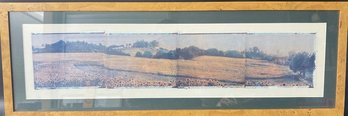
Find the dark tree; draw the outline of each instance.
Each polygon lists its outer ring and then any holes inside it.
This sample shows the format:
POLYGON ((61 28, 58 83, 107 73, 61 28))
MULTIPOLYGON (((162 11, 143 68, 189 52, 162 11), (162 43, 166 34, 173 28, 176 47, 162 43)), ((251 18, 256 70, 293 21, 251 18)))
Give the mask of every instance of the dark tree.
POLYGON ((141 52, 137 51, 139 52, 136 52, 135 57, 142 57, 143 56, 141 52))
POLYGON ((307 63, 308 63, 308 68, 309 66, 308 70, 309 72, 313 72, 315 68, 315 58, 316 58, 315 54, 312 54, 309 59, 307 63))
POLYGON ((257 47, 252 47, 254 48, 249 48, 245 53, 246 57, 248 58, 257 59, 261 59, 261 57, 262 51, 257 47))
POLYGON ((182 49, 181 50, 179 54, 178 52, 179 56, 180 56, 185 59, 190 59, 195 58, 195 57, 204 55, 204 50, 203 50, 199 48, 194 46, 189 46, 191 47, 186 47, 182 49))
POLYGON ((133 43, 132 47, 137 48, 145 48, 149 47, 150 44, 147 42, 143 40, 139 41, 135 41, 137 42, 133 43))
POLYGON ((218 50, 219 49, 214 48, 210 48, 210 49, 205 50, 205 55, 212 56, 224 56, 224 53, 223 52, 218 50))
POLYGON ((150 42, 151 47, 154 48, 159 46, 159 42, 155 40, 154 40, 150 42))
POLYGON ((84 41, 72 41, 74 42, 67 41, 65 47, 65 51, 68 52, 105 52, 106 47, 99 43, 98 45, 96 44, 88 43, 84 41))
POLYGON ((65 42, 63 40, 59 40, 59 41, 52 44, 46 44, 44 49, 41 51, 46 52, 54 52, 52 53, 61 52, 65 52, 65 42))
POLYGON ((299 72, 302 77, 305 77, 306 73, 307 72, 312 73, 314 71, 315 67, 315 54, 310 54, 306 52, 300 52, 302 53, 297 53, 290 55, 289 60, 289 68, 296 73, 299 72))
POLYGON ((153 54, 149 51, 145 51, 142 56, 142 57, 151 58, 152 58, 153 54))
POLYGON ((271 61, 273 60, 273 56, 267 54, 262 51, 257 47, 253 47, 251 48, 250 48, 244 52, 245 54, 245 56, 246 58, 257 59, 271 61))
POLYGON ((135 48, 154 48, 159 46, 159 42, 155 40, 154 40, 150 42, 144 41, 145 40, 141 40, 139 41, 135 41, 137 42, 133 43, 132 47, 135 48))
POLYGON ((161 50, 159 51, 152 57, 156 58, 171 59, 178 59, 179 58, 178 54, 179 53, 175 51, 177 50, 171 50, 169 51, 165 50, 161 50))
POLYGON ((228 57, 239 58, 243 58, 243 54, 241 52, 234 50, 229 50, 225 52, 225 56, 228 57))

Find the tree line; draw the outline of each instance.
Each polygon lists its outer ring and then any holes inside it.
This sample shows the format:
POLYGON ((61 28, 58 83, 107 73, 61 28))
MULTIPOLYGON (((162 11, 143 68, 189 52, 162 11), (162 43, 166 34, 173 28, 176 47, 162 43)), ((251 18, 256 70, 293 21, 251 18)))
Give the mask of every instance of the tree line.
MULTIPOLYGON (((225 57, 244 58, 242 57, 249 58, 258 59, 271 61, 273 57, 264 53, 258 47, 254 47, 242 52, 235 50, 229 50, 225 51, 219 50, 215 48, 211 48, 206 50, 199 48, 195 46, 191 46, 183 48, 177 48, 174 50, 170 50, 159 48, 158 52, 153 54, 152 52, 146 51, 143 53, 138 51, 135 56, 138 57, 154 58, 173 59, 184 59, 188 60, 196 57, 205 55, 210 56, 221 56, 225 57)), ((104 53, 114 55, 123 55, 130 56, 130 54, 123 52, 120 48, 124 48, 124 45, 115 45, 107 46, 100 44, 94 44, 83 41, 66 42, 62 40, 60 40, 51 44, 45 44, 43 48, 33 48, 33 52, 43 53, 47 52, 48 53, 62 53, 85 52, 91 52, 104 53)), ((155 48, 159 46, 159 42, 155 40, 149 42, 142 40, 137 41, 129 45, 133 48, 155 48)))
POLYGON ((93 52, 96 53, 104 53, 114 55, 119 55, 130 56, 130 54, 126 53, 119 49, 116 48, 121 47, 125 47, 122 45, 117 45, 105 46, 101 44, 94 44, 83 41, 79 41, 71 42, 68 41, 66 42, 62 40, 60 40, 56 42, 51 44, 45 44, 43 48, 32 48, 34 53, 75 53, 93 52))
POLYGON ((201 56, 218 56, 236 58, 250 58, 255 59, 266 60, 270 61, 274 59, 273 58, 272 56, 267 54, 260 50, 256 47, 254 47, 242 52, 235 50, 229 50, 225 51, 219 50, 215 48, 206 49, 202 49, 195 46, 191 46, 182 48, 177 48, 174 50, 169 50, 161 48, 160 48, 158 52, 154 54, 153 53, 149 51, 145 51, 144 53, 138 51, 136 54, 136 57, 156 58, 169 59, 183 59, 188 60, 201 56))

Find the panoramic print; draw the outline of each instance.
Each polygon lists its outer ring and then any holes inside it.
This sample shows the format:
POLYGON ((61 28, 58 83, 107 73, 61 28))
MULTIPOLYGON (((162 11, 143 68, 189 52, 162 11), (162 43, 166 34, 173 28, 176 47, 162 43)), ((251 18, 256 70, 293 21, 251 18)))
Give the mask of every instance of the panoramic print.
POLYGON ((248 90, 280 88, 303 89, 312 89, 316 87, 314 80, 321 80, 315 78, 322 78, 314 72, 322 65, 318 63, 318 54, 317 50, 318 38, 318 33, 306 32, 301 33, 295 32, 244 32, 215 33, 203 32, 199 33, 195 32, 171 32, 151 33, 147 32, 137 33, 125 33, 102 31, 97 31, 90 32, 41 32, 31 33, 31 59, 32 65, 31 69, 33 76, 33 91, 64 90, 125 90, 129 89, 132 90, 152 90, 190 90, 215 89, 222 90, 244 89, 248 90))
POLYGON ((35 89, 45 88, 52 89, 75 87, 115 88, 122 87, 136 88, 143 87, 170 87, 175 88, 205 86, 206 87, 235 87, 258 86, 300 86, 313 87, 313 72, 315 68, 315 59, 314 46, 315 34, 301 34, 289 33, 275 34, 271 33, 267 34, 240 33, 220 34, 175 34, 171 33, 165 34, 130 34, 96 33, 41 33, 32 35, 34 73, 35 89), (273 45, 274 41, 277 45, 273 45))

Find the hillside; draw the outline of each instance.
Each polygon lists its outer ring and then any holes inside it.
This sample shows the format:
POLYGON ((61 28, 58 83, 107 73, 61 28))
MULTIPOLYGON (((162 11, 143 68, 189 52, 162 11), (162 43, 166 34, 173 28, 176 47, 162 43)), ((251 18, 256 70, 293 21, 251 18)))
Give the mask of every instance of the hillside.
POLYGON ((35 61, 47 62, 63 60, 68 61, 72 60, 77 61, 92 61, 97 62, 110 69, 131 71, 154 74, 167 75, 176 75, 197 78, 202 78, 223 80, 227 80, 237 82, 243 82, 246 77, 257 77, 261 78, 274 77, 278 77, 290 73, 289 69, 285 66, 275 64, 260 60, 237 58, 232 58, 212 56, 202 56, 195 58, 192 60, 177 60, 159 59, 141 58, 129 56, 107 55, 100 53, 38 53, 33 56, 35 61))

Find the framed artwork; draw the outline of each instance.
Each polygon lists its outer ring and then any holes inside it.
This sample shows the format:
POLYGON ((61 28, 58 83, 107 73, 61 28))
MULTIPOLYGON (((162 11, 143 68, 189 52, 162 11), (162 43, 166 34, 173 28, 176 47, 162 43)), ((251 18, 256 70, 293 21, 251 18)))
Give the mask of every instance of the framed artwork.
POLYGON ((2 57, 6 115, 46 115, 50 114, 61 115, 113 115, 117 114, 140 115, 150 114, 155 115, 193 114, 197 115, 241 113, 239 115, 253 115, 263 113, 269 115, 302 115, 306 114, 317 115, 330 114, 343 115, 343 107, 347 32, 347 11, 348 5, 344 3, 338 4, 333 2, 323 3, 319 2, 307 3, 293 2, 289 4, 285 2, 271 2, 267 3, 249 2, 240 3, 236 2, 186 3, 175 2, 171 3, 119 3, 32 3, 28 4, 20 3, 1 3, 0 7, 5 8, 1 12, 1 35, 2 57))
POLYGON ((307 24, 289 23, 262 23, 228 24, 223 23, 215 24, 208 24, 53 24, 23 24, 23 47, 24 51, 25 77, 26 99, 87 99, 110 98, 215 98, 228 97, 239 98, 248 97, 252 98, 287 97, 324 97, 324 87, 326 28, 326 23, 311 23, 307 24), (52 97, 52 92, 56 94, 52 97))

